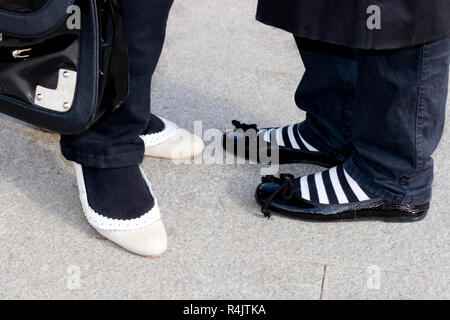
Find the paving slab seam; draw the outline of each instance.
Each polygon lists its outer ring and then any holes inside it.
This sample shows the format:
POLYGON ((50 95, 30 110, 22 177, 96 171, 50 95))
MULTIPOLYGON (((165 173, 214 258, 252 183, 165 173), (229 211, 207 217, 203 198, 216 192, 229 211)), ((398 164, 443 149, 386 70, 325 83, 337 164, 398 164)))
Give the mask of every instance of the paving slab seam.
MULTIPOLYGON (((293 259, 286 257, 277 257, 278 259, 282 259, 287 262, 300 262, 313 264, 323 266, 346 268, 349 268, 359 270, 366 270, 367 267, 344 264, 317 261, 309 258, 301 257, 293 259)), ((380 269, 382 272, 414 276, 431 279, 442 280, 449 281, 450 277, 440 277, 438 276, 434 277, 426 274, 420 273, 409 272, 387 269, 380 269)), ((89 239, 101 240, 105 243, 109 243, 107 239, 100 237, 84 235, 71 234, 55 232, 48 232, 47 235, 58 236, 66 238, 89 239)), ((256 254, 252 252, 240 251, 223 251, 225 253, 236 256, 251 256, 251 257, 264 259, 274 257, 274 255, 266 255, 256 254)), ((3 234, 7 234, 9 230, 16 231, 25 231, 29 234, 35 234, 39 233, 32 229, 26 229, 8 228, 8 231, 3 234)), ((204 254, 210 251, 197 248, 189 251, 199 254, 204 254)), ((181 249, 185 247, 180 245, 171 245, 171 250, 181 249)))

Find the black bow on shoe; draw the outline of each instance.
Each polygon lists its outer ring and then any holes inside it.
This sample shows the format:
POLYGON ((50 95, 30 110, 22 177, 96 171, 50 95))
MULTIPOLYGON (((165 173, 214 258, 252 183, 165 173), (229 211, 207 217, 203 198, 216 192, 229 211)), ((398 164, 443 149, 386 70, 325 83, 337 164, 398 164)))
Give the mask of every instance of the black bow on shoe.
POLYGON ((270 218, 272 214, 269 208, 270 205, 277 195, 281 193, 282 197, 287 200, 291 200, 294 195, 294 185, 295 177, 290 174, 280 174, 280 178, 274 177, 273 175, 267 176, 263 176, 261 184, 270 183, 276 183, 280 185, 265 202, 263 207, 262 207, 261 211, 266 218, 270 218))
POLYGON ((244 132, 252 129, 253 130, 258 131, 257 125, 255 124, 251 124, 241 123, 240 121, 234 120, 233 119, 232 123, 235 128, 235 130, 242 129, 244 132))

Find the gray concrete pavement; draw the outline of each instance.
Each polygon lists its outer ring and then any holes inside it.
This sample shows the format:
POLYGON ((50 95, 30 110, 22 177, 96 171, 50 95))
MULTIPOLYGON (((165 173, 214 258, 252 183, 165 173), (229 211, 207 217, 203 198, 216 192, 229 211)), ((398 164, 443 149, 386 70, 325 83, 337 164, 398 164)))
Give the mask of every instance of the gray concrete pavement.
MULTIPOLYGON (((206 298, 288 299, 403 298, 450 298, 450 202, 449 198, 450 178, 450 131, 449 122, 436 156, 436 175, 433 203, 429 217, 416 224, 389 224, 373 222, 320 224, 306 223, 275 217, 269 220, 262 218, 253 198, 254 189, 260 179, 260 167, 252 165, 180 165, 160 160, 145 160, 142 166, 154 185, 170 238, 170 248, 163 257, 151 260, 132 255, 105 240, 87 224, 79 202, 74 174, 69 163, 60 157, 57 135, 37 131, 5 116, 0 116, 0 271, 0 298, 136 298, 143 299, 206 298)), ((254 19, 256 0, 177 0, 170 18, 166 46, 154 79, 153 97, 154 111, 192 130, 196 121, 203 120, 203 129, 227 129, 233 119, 255 122, 265 126, 298 122, 305 117, 293 103, 293 95, 304 69, 290 34, 257 23, 254 19)), ((317 171, 319 167, 305 166, 283 166, 282 170, 298 175, 317 171)))

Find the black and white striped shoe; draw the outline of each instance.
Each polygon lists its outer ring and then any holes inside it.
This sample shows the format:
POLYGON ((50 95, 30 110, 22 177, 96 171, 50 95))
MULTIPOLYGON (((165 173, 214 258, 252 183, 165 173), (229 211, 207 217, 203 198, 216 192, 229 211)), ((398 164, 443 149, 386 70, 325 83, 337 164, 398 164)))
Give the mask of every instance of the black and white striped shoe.
POLYGON ((137 166, 113 169, 101 169, 84 167, 78 164, 74 164, 82 206, 86 218, 92 227, 107 239, 136 254, 147 257, 156 257, 162 255, 167 247, 167 237, 158 205, 154 197, 151 185, 142 170, 137 166))
POLYGON ((388 222, 411 222, 423 219, 427 214, 429 207, 429 202, 422 205, 403 205, 389 202, 374 196, 365 190, 346 171, 342 164, 327 171, 295 179, 292 175, 283 174, 278 178, 271 176, 264 177, 261 184, 257 187, 256 194, 257 202, 261 205, 263 214, 268 218, 273 214, 278 214, 300 219, 314 221, 359 220, 380 220, 388 222))
POLYGON ((302 136, 299 131, 300 123, 281 127, 258 129, 256 124, 250 125, 234 120, 233 124, 235 128, 224 133, 223 138, 223 146, 227 152, 233 153, 236 156, 242 157, 256 162, 269 164, 264 162, 269 159, 276 162, 275 164, 306 163, 318 165, 326 167, 332 167, 342 163, 342 162, 325 154, 309 143, 302 136), (272 157, 274 151, 278 151, 278 161, 272 157))

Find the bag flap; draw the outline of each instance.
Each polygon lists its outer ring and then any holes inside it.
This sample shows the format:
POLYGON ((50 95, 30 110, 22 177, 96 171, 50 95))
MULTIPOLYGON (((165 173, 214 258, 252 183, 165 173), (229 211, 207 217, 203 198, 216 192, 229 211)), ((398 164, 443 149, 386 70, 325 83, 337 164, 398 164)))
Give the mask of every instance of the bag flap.
MULTIPOLYGON (((0 9, 0 32, 11 36, 32 38, 45 35, 54 30, 63 23, 68 15, 68 8, 75 3, 75 0, 47 0, 43 7, 36 11, 32 12, 26 12, 22 13, 8 10, 0 9)), ((13 2, 17 0, 9 0, 13 2)))

